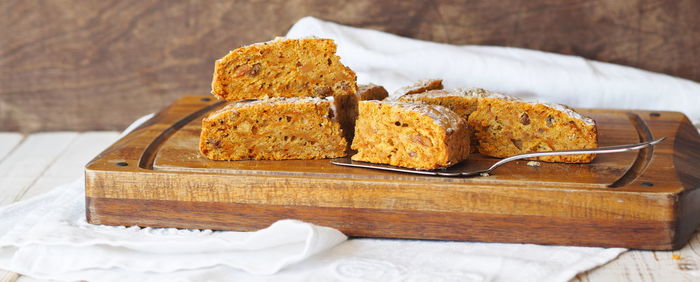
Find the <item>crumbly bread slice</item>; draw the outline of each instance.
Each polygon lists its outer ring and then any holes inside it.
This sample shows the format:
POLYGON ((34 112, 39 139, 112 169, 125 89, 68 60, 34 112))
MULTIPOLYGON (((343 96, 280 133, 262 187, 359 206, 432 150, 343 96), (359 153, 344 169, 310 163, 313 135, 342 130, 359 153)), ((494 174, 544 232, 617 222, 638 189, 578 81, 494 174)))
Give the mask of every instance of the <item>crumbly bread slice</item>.
MULTIPOLYGON (((470 126, 473 151, 478 151, 483 154, 496 157, 507 157, 518 154, 531 152, 589 148, 597 147, 597 131, 595 123, 592 119, 582 116, 566 106, 553 104, 537 104, 522 102, 517 98, 481 89, 472 89, 434 90, 422 93, 400 96, 399 100, 407 102, 419 102, 443 106, 449 108, 468 121, 470 126)), ((572 155, 568 156, 553 156, 536 158, 538 160, 553 162, 584 163, 592 161, 595 155, 572 155)))
POLYGON ((200 138, 200 152, 208 158, 214 160, 240 160, 253 159, 260 160, 315 159, 341 157, 346 155, 347 142, 343 136, 340 123, 335 119, 336 115, 332 100, 306 97, 304 98, 277 98, 240 102, 234 102, 204 118, 202 122, 202 130, 200 138))
MULTIPOLYGON (((458 88, 460 89, 440 90, 431 90, 420 93, 404 95, 398 98, 400 101, 409 102, 417 102, 443 106, 453 111, 466 120, 468 120, 470 114, 476 110, 480 98, 491 97, 509 100, 516 100, 515 98, 477 88, 469 89, 458 88)), ((474 135, 473 129, 470 129, 472 135, 470 136, 471 142, 471 152, 478 152, 478 140, 474 135)))
POLYGON ((442 79, 425 79, 415 82, 414 84, 403 87, 395 91, 393 96, 396 97, 404 95, 411 94, 421 93, 430 90, 438 90, 443 89, 442 79))
MULTIPOLYGON (((468 122, 475 137, 479 141, 478 149, 481 154, 497 157, 507 157, 519 154, 532 152, 594 148, 598 146, 596 124, 592 119, 582 116, 564 105, 531 103, 492 97, 479 98, 477 110, 469 115, 468 122)), ((531 159, 549 162, 582 163, 589 163, 595 158, 595 154, 585 154, 581 155, 549 156, 531 159)))
POLYGON ((386 89, 382 86, 374 85, 376 84, 368 84, 358 85, 357 96, 359 100, 382 100, 388 97, 388 93, 386 89))
POLYGON ((329 39, 308 38, 304 39, 291 39, 279 38, 272 41, 245 46, 234 50, 222 58, 216 61, 212 84, 212 94, 221 99, 233 101, 254 98, 307 96, 316 97, 323 97, 335 95, 353 94, 357 91, 356 76, 352 70, 341 63, 339 57, 335 55, 336 46, 333 40, 329 39))
POLYGON ((418 169, 433 169, 450 166, 469 158, 469 131, 466 121, 450 110, 441 106, 393 101, 378 101, 372 100, 359 102, 359 115, 355 129, 355 137, 351 148, 358 151, 352 158, 353 160, 387 164, 418 169))

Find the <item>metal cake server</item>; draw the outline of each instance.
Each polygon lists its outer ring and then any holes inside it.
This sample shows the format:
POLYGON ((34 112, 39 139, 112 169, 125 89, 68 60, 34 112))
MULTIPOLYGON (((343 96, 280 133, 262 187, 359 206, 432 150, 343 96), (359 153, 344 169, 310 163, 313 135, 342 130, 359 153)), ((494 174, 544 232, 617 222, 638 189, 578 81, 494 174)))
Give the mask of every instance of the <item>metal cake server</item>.
POLYGON ((616 153, 642 149, 648 147, 656 145, 666 139, 666 137, 662 137, 652 141, 630 144, 610 146, 587 149, 558 151, 536 152, 517 155, 502 159, 488 168, 483 170, 467 171, 445 171, 441 169, 435 170, 420 170, 400 167, 382 164, 377 164, 358 161, 354 161, 349 158, 341 158, 331 160, 331 164, 343 166, 374 169, 391 171, 425 175, 444 176, 448 176, 452 177, 461 176, 465 177, 476 176, 487 174, 500 166, 513 161, 528 158, 544 156, 563 155, 588 154, 592 153, 599 154, 616 153))

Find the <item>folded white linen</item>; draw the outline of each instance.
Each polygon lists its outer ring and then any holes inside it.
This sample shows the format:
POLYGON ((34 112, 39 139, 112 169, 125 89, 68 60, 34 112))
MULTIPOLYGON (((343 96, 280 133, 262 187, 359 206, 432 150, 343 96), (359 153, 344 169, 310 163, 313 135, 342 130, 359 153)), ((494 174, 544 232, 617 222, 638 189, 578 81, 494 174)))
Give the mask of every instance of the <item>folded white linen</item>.
MULTIPOLYGON (((67 280, 118 281, 128 280, 171 281, 232 280, 239 281, 413 281, 436 280, 479 281, 565 281, 580 273, 612 260, 625 249, 612 249, 536 245, 402 240, 348 239, 337 230, 292 220, 281 221, 259 232, 232 232, 129 227, 94 226, 86 223, 84 217, 84 182, 76 181, 37 198, 0 209, 0 268, 40 278, 67 280)), ((627 67, 591 61, 582 58, 507 47, 457 46, 414 40, 376 31, 348 27, 312 18, 303 18, 292 27, 287 37, 319 36, 336 39, 343 62, 357 71, 360 82, 375 82, 394 90, 417 79, 433 77, 444 78, 447 87, 482 87, 520 96, 526 99, 563 103, 578 107, 672 110, 685 112, 696 124, 700 123, 700 85, 695 82, 627 67)))
POLYGON ((349 280, 372 281, 422 281, 426 280, 455 281, 566 281, 581 272, 612 260, 625 249, 613 249, 512 244, 366 239, 354 239, 347 241, 343 234, 332 228, 322 227, 294 220, 282 220, 265 229, 255 232, 241 232, 161 228, 117 227, 87 224, 85 220, 84 185, 82 179, 72 183, 58 187, 47 194, 0 209, 0 268, 39 278, 65 280, 114 281, 135 280, 158 281, 195 281, 210 280, 257 281, 342 281, 349 280))
POLYGON ((88 224, 85 220, 84 183, 82 179, 54 189, 49 193, 32 200, 16 204, 0 210, 0 247, 16 250, 10 261, 0 259, 0 267, 39 276, 51 273, 62 273, 95 268, 116 268, 139 272, 169 272, 225 265, 255 274, 274 274, 284 267, 314 255, 345 241, 347 237, 335 229, 317 226, 294 220, 281 220, 265 229, 255 232, 214 232, 210 230, 182 230, 171 228, 114 227, 88 224))

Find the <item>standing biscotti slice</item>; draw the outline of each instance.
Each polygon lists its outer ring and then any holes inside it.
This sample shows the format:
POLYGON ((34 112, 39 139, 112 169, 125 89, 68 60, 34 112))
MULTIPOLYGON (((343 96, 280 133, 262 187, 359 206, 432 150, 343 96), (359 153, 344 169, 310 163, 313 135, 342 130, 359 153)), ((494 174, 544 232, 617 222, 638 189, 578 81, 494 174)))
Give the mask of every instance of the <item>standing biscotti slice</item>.
POLYGON ((271 97, 288 97, 303 96, 322 97, 347 94, 353 94, 357 91, 356 76, 354 72, 340 62, 340 58, 336 54, 336 44, 330 39, 307 38, 303 39, 287 39, 281 38, 272 41, 245 46, 234 50, 222 58, 216 61, 212 84, 212 93, 220 99, 231 100, 271 97))
POLYGON ((466 121, 450 110, 440 106, 392 101, 360 101, 359 106, 359 115, 355 129, 355 138, 352 144, 352 149, 359 151, 351 158, 355 160, 421 169, 433 169, 450 166, 466 159, 469 154, 469 131, 466 121))
POLYGON ((244 102, 235 102, 211 114, 203 119, 200 140, 200 152, 211 160, 238 160, 253 159, 260 160, 315 159, 341 157, 346 155, 347 143, 343 136, 340 123, 335 119, 337 115, 331 101, 324 99, 306 97, 308 98, 276 98, 244 102))
MULTIPOLYGON (((480 153, 496 157, 507 157, 518 154, 533 152, 593 148, 597 147, 597 128, 595 123, 592 119, 582 116, 571 109, 562 105, 530 103, 499 98, 480 98, 477 109, 469 117, 468 122, 479 143, 478 148, 480 153)), ((550 162, 587 163, 594 159, 594 154, 551 156, 535 158, 538 160, 550 162)))

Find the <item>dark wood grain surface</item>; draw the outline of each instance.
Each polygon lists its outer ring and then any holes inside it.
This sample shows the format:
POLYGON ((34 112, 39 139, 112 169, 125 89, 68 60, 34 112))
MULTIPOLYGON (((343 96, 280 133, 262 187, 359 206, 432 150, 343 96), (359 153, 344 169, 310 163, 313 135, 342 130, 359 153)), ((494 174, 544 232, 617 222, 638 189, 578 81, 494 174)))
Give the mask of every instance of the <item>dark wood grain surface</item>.
POLYGON ((136 117, 159 109, 185 93, 208 93, 214 60, 239 45, 266 40, 284 33, 299 18, 309 15, 354 26, 378 29, 410 37, 459 44, 478 44, 516 46, 577 55, 603 61, 624 64, 700 81, 700 51, 700 2, 695 0, 664 1, 648 0, 608 1, 513 0, 503 1, 368 1, 301 1, 297 0, 247 1, 72 1, 0 0, 0 129, 27 132, 50 130, 121 130, 136 117))
MULTIPOLYGON (((221 105, 205 96, 185 96, 113 145, 86 166, 87 217, 89 222, 99 224, 240 230, 252 230, 262 228, 279 219, 294 218, 336 228, 351 236, 485 241, 659 249, 677 249, 684 245, 700 222, 700 190, 697 184, 700 177, 700 136, 683 114, 674 112, 595 110, 580 110, 595 117, 598 125, 600 144, 609 145, 634 142, 664 136, 669 138, 652 148, 612 155, 600 155, 590 164, 541 163, 538 167, 527 166, 525 161, 510 163, 499 168, 487 177, 463 178, 435 177, 365 169, 334 166, 327 160, 246 161, 212 161, 198 155, 197 144, 202 116, 221 105)), ((488 167, 497 160, 474 153, 466 162, 455 166, 466 170, 488 167)))

